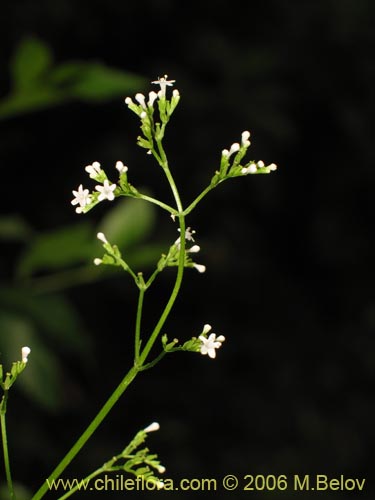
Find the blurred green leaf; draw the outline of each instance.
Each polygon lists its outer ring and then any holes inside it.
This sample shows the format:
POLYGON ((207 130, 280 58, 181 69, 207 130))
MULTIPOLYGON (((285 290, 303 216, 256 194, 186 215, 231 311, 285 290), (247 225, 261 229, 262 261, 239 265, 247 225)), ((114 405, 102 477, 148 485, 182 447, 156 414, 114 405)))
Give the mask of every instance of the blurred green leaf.
POLYGON ((39 296, 31 295, 28 291, 21 289, 7 287, 9 288, 0 288, 0 308, 18 316, 23 317, 32 322, 38 332, 44 337, 49 339, 62 349, 69 353, 78 353, 81 355, 88 353, 91 343, 89 338, 85 333, 83 325, 78 314, 67 298, 62 295, 57 295, 39 296))
POLYGON ((111 68, 103 64, 98 63, 78 62, 64 63, 51 73, 50 80, 56 88, 73 98, 89 101, 93 100, 98 101, 107 99, 117 95, 123 97, 128 93, 132 93, 145 86, 145 79, 132 73, 111 68))
POLYGON ((60 404, 60 399, 59 394, 61 394, 59 383, 60 375, 60 368, 58 360, 52 351, 42 343, 31 322, 17 316, 2 312, 0 315, 0 343, 1 361, 6 370, 10 369, 12 362, 20 359, 21 355, 21 348, 26 345, 32 348, 27 368, 17 381, 16 386, 25 393, 32 399, 47 409, 54 410, 58 408, 60 404))
POLYGON ((154 225, 155 219, 155 208, 150 204, 141 200, 131 199, 121 200, 112 210, 105 215, 99 225, 99 231, 103 232, 107 238, 112 244, 116 244, 121 249, 125 249, 145 239, 150 233, 154 225))
POLYGON ((29 239, 33 232, 32 228, 28 224, 20 215, 16 214, 9 215, 0 217, 0 240, 11 241, 24 241, 29 239))
POLYGON ((37 271, 58 269, 78 264, 86 261, 92 256, 93 248, 93 231, 91 225, 87 222, 82 222, 75 225, 62 228, 37 236, 22 257, 18 265, 17 274, 21 277, 26 277, 31 275, 37 271))
POLYGON ((133 93, 146 85, 145 79, 132 73, 109 67, 99 62, 85 62, 75 61, 53 66, 53 57, 48 45, 35 38, 30 38, 22 41, 16 49, 11 62, 12 86, 10 93, 0 101, 0 119, 41 109, 73 100, 94 101, 101 101, 115 97, 123 97, 129 93, 133 93))
MULTIPOLYGON (((22 485, 16 482, 15 481, 13 485, 14 487, 14 492, 17 499, 18 500, 29 500, 32 496, 32 492, 28 489, 22 485)), ((7 486, 5 483, 2 485, 0 485, 0 500, 9 500, 9 491, 7 486)))
POLYGON ((48 46, 36 38, 29 38, 21 41, 11 61, 11 73, 15 90, 20 91, 25 91, 31 88, 39 85, 39 81, 46 75, 48 69, 52 63, 52 54, 48 46))

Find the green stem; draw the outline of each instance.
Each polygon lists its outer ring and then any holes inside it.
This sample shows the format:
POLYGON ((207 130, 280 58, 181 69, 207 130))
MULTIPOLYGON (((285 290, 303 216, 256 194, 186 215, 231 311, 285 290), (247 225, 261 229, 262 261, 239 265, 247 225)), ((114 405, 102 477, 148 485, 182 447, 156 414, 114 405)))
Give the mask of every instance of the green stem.
POLYGON ((99 412, 86 429, 73 446, 46 480, 32 498, 32 500, 40 500, 49 489, 49 485, 59 477, 65 469, 79 452, 102 422, 119 399, 130 384, 135 378, 139 371, 139 369, 134 365, 125 376, 118 386, 106 402, 99 412))
POLYGON ((163 202, 160 201, 149 196, 139 193, 140 196, 135 196, 134 198, 138 199, 139 198, 159 206, 169 212, 174 215, 178 215, 177 214, 176 210, 163 202))
POLYGON ((184 210, 184 214, 185 216, 189 214, 195 207, 203 197, 207 195, 215 186, 209 185, 188 207, 184 210))
POLYGON ((157 142, 159 153, 160 163, 164 171, 172 191, 177 206, 180 231, 180 249, 178 269, 174 286, 169 299, 157 323, 144 348, 140 355, 139 360, 140 366, 143 365, 168 317, 171 310, 175 302, 181 287, 183 277, 185 260, 185 229, 186 231, 185 216, 181 200, 177 187, 169 168, 167 158, 160 140, 157 142))
POLYGON ((86 489, 89 485, 89 482, 95 477, 103 473, 105 469, 101 468, 95 471, 83 479, 78 482, 77 483, 75 487, 71 489, 61 497, 60 496, 58 500, 65 500, 75 493, 77 490, 82 491, 86 491, 86 489))
POLYGON ((10 466, 8 447, 7 437, 6 422, 6 413, 7 393, 5 390, 3 398, 0 405, 0 419, 3 449, 4 464, 6 477, 10 498, 11 499, 15 499, 15 495, 14 492, 10 466))
POLYGON ((136 364, 137 366, 139 357, 141 340, 140 338, 141 324, 144 295, 146 290, 146 288, 142 287, 139 289, 139 295, 138 300, 136 317, 135 336, 135 366, 136 364))

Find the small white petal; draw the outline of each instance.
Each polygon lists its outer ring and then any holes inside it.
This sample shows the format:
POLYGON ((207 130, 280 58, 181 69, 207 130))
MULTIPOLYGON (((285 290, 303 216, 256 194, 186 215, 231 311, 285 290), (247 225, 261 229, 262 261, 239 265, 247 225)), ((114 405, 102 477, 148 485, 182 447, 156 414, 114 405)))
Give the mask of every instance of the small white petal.
POLYGON ((207 334, 210 330, 211 331, 212 328, 210 324, 205 324, 203 330, 203 334, 207 334))
POLYGON ((276 171, 277 169, 277 165, 273 163, 269 165, 268 168, 272 171, 276 171))
POLYGON ((206 270, 206 266, 199 264, 194 263, 193 266, 199 273, 204 273, 206 270))
POLYGON ((99 258, 95 258, 94 261, 93 261, 96 266, 98 266, 103 263, 102 259, 99 258))
POLYGON ((198 253, 200 250, 200 246, 198 245, 193 245, 190 249, 186 250, 190 253, 198 253))
POLYGON ((162 474, 166 471, 166 468, 164 466, 160 465, 157 467, 158 472, 162 474))
POLYGON ((265 165, 263 161, 259 161, 258 160, 257 165, 259 168, 263 168, 264 166, 265 165))
POLYGON ((105 236, 104 233, 100 232, 97 233, 97 238, 101 241, 106 244, 108 243, 108 241, 105 236))
POLYGON ((144 108, 146 108, 145 100, 145 96, 143 94, 139 93, 138 92, 135 96, 136 101, 144 108))
POLYGON ((116 164, 115 168, 119 171, 120 175, 122 173, 126 173, 128 171, 128 167, 124 165, 122 161, 117 161, 116 164))
POLYGON ((229 151, 229 155, 231 155, 236 152, 239 151, 240 147, 239 143, 233 143, 229 151))
POLYGON ((24 346, 26 347, 22 347, 21 351, 22 361, 23 363, 27 363, 29 354, 30 354, 31 350, 28 346, 24 346))
POLYGON ((133 103, 132 99, 130 97, 126 97, 125 99, 125 103, 128 105, 133 103))
POLYGON ((250 136, 250 132, 248 131, 243 131, 241 135, 241 139, 242 143, 246 142, 246 140, 247 142, 250 136))
POLYGON ((154 422, 152 423, 144 429, 144 433, 145 432, 147 433, 156 431, 160 429, 160 424, 158 422, 154 422))
POLYGON ((154 103, 158 96, 159 95, 155 92, 153 91, 152 90, 149 94, 148 106, 153 106, 154 103))

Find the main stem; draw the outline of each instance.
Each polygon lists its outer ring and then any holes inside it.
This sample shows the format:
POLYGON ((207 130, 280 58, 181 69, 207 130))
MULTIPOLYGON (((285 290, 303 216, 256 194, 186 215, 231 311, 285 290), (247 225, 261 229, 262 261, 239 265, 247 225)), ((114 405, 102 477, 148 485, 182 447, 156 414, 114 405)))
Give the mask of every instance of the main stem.
POLYGON ((171 295, 152 333, 139 357, 139 362, 141 366, 144 364, 149 353, 167 319, 172 308, 175 302, 181 287, 183 277, 185 260, 185 229, 186 231, 185 217, 181 200, 177 187, 169 168, 167 158, 160 140, 158 143, 158 147, 160 155, 158 160, 164 171, 172 191, 178 212, 180 235, 180 248, 178 268, 176 279, 171 295))
POLYGON ((106 417, 110 411, 141 369, 151 349, 168 317, 178 295, 181 285, 184 271, 185 255, 185 216, 179 193, 169 168, 167 158, 160 140, 158 146, 160 156, 156 155, 160 164, 164 171, 171 188, 176 204, 180 230, 180 251, 177 275, 174 286, 169 299, 153 331, 142 352, 139 355, 140 347, 140 331, 143 301, 145 289, 140 289, 137 310, 135 344, 135 354, 136 360, 135 364, 129 371, 99 412, 84 432, 35 494, 31 500, 40 500, 49 489, 49 485, 58 478, 78 453, 106 417))
POLYGON ((7 483, 10 496, 10 499, 15 499, 15 495, 14 492, 12 479, 11 474, 9 457, 7 437, 6 422, 6 405, 7 393, 4 393, 3 400, 1 405, 0 418, 1 432, 2 436, 3 450, 4 464, 6 476, 7 483))
POLYGON ((50 475, 44 482, 40 488, 31 499, 34 500, 40 500, 49 489, 49 485, 60 476, 65 469, 78 453, 106 417, 110 411, 139 372, 137 367, 133 366, 128 372, 93 420, 84 432, 50 475))

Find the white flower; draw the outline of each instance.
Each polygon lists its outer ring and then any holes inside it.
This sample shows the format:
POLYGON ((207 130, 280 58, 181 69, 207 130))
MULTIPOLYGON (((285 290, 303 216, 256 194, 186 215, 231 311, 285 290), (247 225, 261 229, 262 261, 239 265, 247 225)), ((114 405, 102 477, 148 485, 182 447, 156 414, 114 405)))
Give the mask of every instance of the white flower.
POLYGON ((156 431, 160 429, 160 424, 158 422, 154 422, 152 423, 144 429, 144 433, 145 432, 147 433, 156 431))
POLYGON ((76 209, 77 214, 78 213, 82 213, 85 206, 91 203, 91 197, 89 194, 89 190, 87 189, 83 189, 82 183, 78 188, 77 192, 73 190, 72 192, 75 197, 71 202, 73 206, 78 204, 79 205, 76 209))
POLYGON ((158 94, 159 97, 161 98, 165 97, 166 93, 166 87, 169 86, 173 86, 173 83, 175 83, 175 80, 167 80, 168 76, 169 75, 164 75, 164 77, 158 78, 158 80, 150 82, 153 84, 157 84, 160 85, 160 90, 158 94))
POLYGON ((94 264, 94 265, 98 266, 103 263, 102 259, 98 258, 95 258, 93 262, 94 264))
POLYGON ((29 347, 25 346, 26 347, 22 347, 21 351, 22 361, 23 363, 27 363, 29 354, 30 354, 31 350, 29 347))
POLYGON ((126 103, 129 107, 130 104, 133 104, 133 102, 131 98, 130 97, 126 97, 125 100, 125 105, 126 103))
POLYGON ((240 147, 239 143, 233 143, 229 151, 229 156, 230 156, 234 153, 238 151, 239 151, 240 147))
POLYGON ((249 136, 250 138, 250 132, 248 131, 243 131, 241 135, 241 145, 244 147, 249 147, 250 145, 249 136))
POLYGON ((205 324, 203 330, 202 334, 207 334, 210 330, 211 332, 212 326, 209 324, 205 324))
POLYGON ((271 163, 268 167, 270 171, 276 171, 277 169, 277 165, 273 163, 271 163))
MULTIPOLYGON (((185 231, 185 240, 194 242, 195 241, 193 237, 193 236, 196 232, 196 231, 191 229, 191 227, 187 227, 185 231)), ((175 246, 176 244, 179 248, 181 239, 179 236, 175 242, 175 246)), ((179 233, 180 232, 180 228, 178 228, 179 233)))
POLYGON ((200 264, 194 263, 193 262, 193 267, 200 273, 204 273, 206 270, 206 266, 200 264))
POLYGON ((257 168, 256 164, 253 163, 247 167, 242 168, 241 173, 244 175, 249 174, 253 174, 257 172, 257 168))
POLYGON ((172 95, 174 98, 178 98, 180 95, 179 91, 177 90, 179 89, 174 89, 172 93, 172 95))
POLYGON ((121 174, 126 173, 128 171, 128 167, 124 165, 122 161, 117 161, 116 163, 116 167, 115 167, 119 172, 121 174))
POLYGON ((259 168, 263 168, 265 165, 263 161, 259 161, 258 160, 257 165, 259 168))
POLYGON ((152 91, 150 92, 149 93, 149 98, 148 103, 147 103, 149 107, 153 106, 154 103, 158 96, 158 94, 156 92, 152 91))
POLYGON ((162 474, 166 471, 166 468, 164 466, 160 465, 158 465, 157 468, 158 472, 162 474))
POLYGON ((142 106, 142 108, 146 109, 145 96, 141 93, 137 93, 135 96, 136 101, 142 106))
POLYGON ((105 236, 104 233, 100 232, 97 233, 97 238, 102 242, 107 245, 108 241, 105 236))
POLYGON ((200 351, 202 355, 204 355, 208 354, 211 359, 212 357, 212 359, 216 357, 216 349, 220 348, 223 342, 225 341, 225 337, 221 335, 217 337, 215 333, 211 333, 208 338, 204 337, 203 335, 199 336, 199 340, 201 340, 202 344, 200 348, 200 351))
POLYGON ((100 176, 102 172, 100 163, 96 161, 91 164, 92 165, 88 165, 85 167, 85 171, 88 173, 89 173, 90 178, 95 179, 99 176, 100 176))
POLYGON ((192 253, 198 253, 200 250, 200 246, 198 245, 193 245, 191 248, 187 249, 187 252, 192 253))
POLYGON ((114 200, 115 197, 114 192, 115 188, 116 190, 116 184, 109 184, 109 180, 105 179, 103 185, 98 185, 97 184, 96 189, 100 194, 98 198, 98 201, 102 201, 106 199, 110 201, 114 200))

